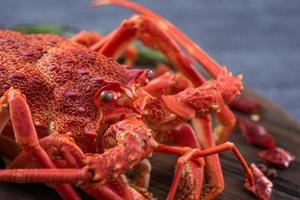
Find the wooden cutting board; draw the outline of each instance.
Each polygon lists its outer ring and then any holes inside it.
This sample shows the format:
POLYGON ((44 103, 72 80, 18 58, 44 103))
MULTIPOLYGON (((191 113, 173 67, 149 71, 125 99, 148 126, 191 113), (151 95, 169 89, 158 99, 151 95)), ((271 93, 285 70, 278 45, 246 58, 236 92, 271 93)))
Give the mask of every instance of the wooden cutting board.
MULTIPOLYGON (((249 89, 245 91, 245 95, 250 96, 251 98, 260 100, 263 106, 260 123, 266 127, 274 136, 277 142, 278 146, 285 148, 296 156, 296 160, 288 169, 282 170, 278 170, 278 177, 273 180, 274 185, 271 200, 295 200, 300 199, 300 126, 285 111, 275 104, 253 91, 249 89)), ((249 199, 256 199, 242 187, 244 179, 244 173, 239 163, 234 156, 229 152, 221 154, 222 167, 224 172, 225 184, 225 191, 217 198, 218 200, 249 199)), ((150 190, 157 199, 165 199, 169 189, 172 180, 174 165, 175 167, 176 157, 163 155, 154 155, 151 159, 153 170, 151 176, 151 181, 150 190)), ((41 185, 25 184, 27 185, 6 183, 0 183, 0 200, 14 199, 15 200, 36 200, 40 199, 47 200, 59 199, 59 197, 53 190, 41 185)), ((257 158, 256 153, 261 149, 248 145, 240 131, 236 129, 229 140, 234 142, 249 162, 260 163, 261 161, 257 158)), ((90 199, 85 196, 84 199, 90 199)))

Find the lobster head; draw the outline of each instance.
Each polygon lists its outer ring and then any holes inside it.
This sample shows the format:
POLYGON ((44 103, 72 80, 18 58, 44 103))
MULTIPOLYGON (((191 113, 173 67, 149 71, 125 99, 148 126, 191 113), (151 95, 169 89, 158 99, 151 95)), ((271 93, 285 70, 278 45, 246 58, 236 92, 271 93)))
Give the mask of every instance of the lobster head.
POLYGON ((138 88, 142 87, 148 82, 152 75, 152 71, 145 69, 127 69, 125 75, 127 84, 125 86, 119 82, 115 81, 111 81, 105 82, 99 90, 95 93, 94 101, 97 107, 100 114, 100 121, 106 118, 111 118, 112 116, 120 118, 123 116, 142 115, 143 111, 143 106, 139 106, 141 104, 141 99, 145 99, 142 93, 138 92, 138 88))
POLYGON ((138 88, 145 85, 149 80, 152 73, 150 70, 134 69, 132 70, 126 70, 127 74, 125 75, 127 83, 126 85, 120 83, 116 81, 111 81, 105 82, 102 86, 96 93, 94 99, 95 104, 98 109, 99 115, 99 122, 97 130, 98 134, 96 144, 98 151, 103 148, 100 142, 102 137, 105 131, 111 125, 128 118, 134 118, 139 119, 143 114, 143 110, 147 97, 143 93, 139 92, 138 88))

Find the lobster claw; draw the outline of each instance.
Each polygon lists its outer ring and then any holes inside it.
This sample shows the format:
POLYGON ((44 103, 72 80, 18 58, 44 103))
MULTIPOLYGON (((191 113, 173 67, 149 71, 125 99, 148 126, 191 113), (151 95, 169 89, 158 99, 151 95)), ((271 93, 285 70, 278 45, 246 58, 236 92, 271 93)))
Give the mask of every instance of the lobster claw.
POLYGON ((260 200, 269 200, 271 195, 273 184, 261 171, 253 162, 250 166, 253 175, 254 181, 254 185, 251 186, 248 181, 244 184, 244 187, 251 192, 260 200))

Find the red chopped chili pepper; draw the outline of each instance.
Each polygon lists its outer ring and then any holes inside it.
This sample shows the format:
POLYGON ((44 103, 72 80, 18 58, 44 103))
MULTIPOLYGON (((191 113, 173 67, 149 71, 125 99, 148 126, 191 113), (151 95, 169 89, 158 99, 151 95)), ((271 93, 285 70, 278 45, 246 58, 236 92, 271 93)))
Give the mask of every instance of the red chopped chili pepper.
POLYGON ((287 168, 290 164, 291 162, 295 160, 295 156, 291 155, 290 153, 285 150, 281 148, 275 147, 277 148, 261 151, 258 154, 258 155, 262 160, 270 164, 272 164, 282 168, 287 168))
POLYGON ((251 192, 260 200, 269 200, 271 195, 273 184, 260 170, 256 165, 252 163, 250 166, 254 179, 254 185, 250 186, 249 182, 246 182, 244 185, 245 188, 251 192))
POLYGON ((240 111, 240 112, 248 114, 257 113, 261 110, 261 103, 257 101, 253 100, 250 99, 242 95, 235 99, 231 102, 230 107, 235 110, 240 111))
POLYGON ((262 125, 260 125, 247 121, 244 120, 240 118, 238 118, 238 121, 241 129, 246 138, 249 143, 265 149, 271 149, 276 147, 274 138, 272 136, 262 125))

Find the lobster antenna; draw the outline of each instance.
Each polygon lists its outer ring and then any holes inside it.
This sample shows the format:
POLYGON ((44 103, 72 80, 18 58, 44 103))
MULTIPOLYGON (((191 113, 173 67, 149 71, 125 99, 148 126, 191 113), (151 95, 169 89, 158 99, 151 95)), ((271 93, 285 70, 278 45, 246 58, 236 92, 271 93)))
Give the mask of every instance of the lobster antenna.
POLYGON ((150 10, 136 3, 126 0, 93 0, 93 6, 94 6, 115 5, 127 8, 136 12, 142 15, 147 16, 152 19, 165 31, 169 34, 173 36, 176 41, 197 61, 207 70, 209 74, 215 78, 221 73, 222 69, 221 65, 211 57, 202 49, 195 43, 186 36, 183 32, 178 29, 170 22, 161 16, 150 10))

